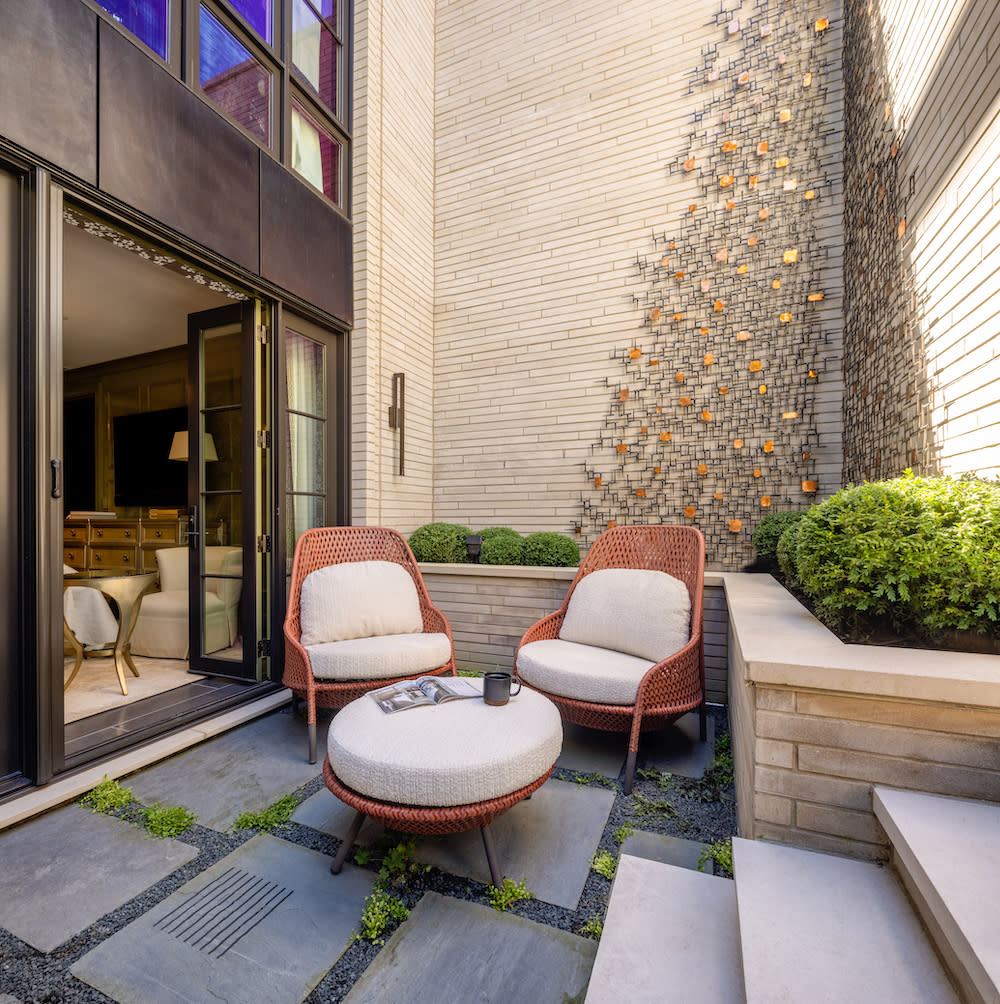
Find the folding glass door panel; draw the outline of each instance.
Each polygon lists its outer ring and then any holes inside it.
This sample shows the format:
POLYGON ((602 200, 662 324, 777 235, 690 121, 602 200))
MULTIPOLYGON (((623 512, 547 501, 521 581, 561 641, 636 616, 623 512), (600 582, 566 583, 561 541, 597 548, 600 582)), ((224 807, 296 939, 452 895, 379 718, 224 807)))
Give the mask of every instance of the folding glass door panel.
POLYGON ((260 490, 264 467, 259 458, 258 432, 262 362, 256 337, 258 304, 247 301, 189 316, 189 365, 190 387, 188 434, 188 490, 190 510, 189 559, 189 600, 190 668, 195 672, 255 681, 261 678, 257 641, 262 633, 262 586, 265 579, 268 535, 261 533, 260 490))

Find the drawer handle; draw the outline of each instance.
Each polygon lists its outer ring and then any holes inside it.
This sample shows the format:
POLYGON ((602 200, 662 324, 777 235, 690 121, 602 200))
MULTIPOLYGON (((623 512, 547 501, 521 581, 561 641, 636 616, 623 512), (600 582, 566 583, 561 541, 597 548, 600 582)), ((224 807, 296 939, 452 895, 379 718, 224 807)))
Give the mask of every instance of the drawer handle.
POLYGON ((98 562, 102 560, 102 557, 100 553, 95 552, 93 556, 94 560, 98 562))
POLYGON ((158 538, 162 537, 162 531, 158 529, 155 532, 155 537, 158 538))
POLYGON ((130 562, 131 556, 130 554, 124 554, 123 557, 123 563, 127 564, 128 563, 130 562))
POLYGON ((95 531, 97 537, 99 538, 103 537, 103 530, 99 528, 96 528, 95 531))

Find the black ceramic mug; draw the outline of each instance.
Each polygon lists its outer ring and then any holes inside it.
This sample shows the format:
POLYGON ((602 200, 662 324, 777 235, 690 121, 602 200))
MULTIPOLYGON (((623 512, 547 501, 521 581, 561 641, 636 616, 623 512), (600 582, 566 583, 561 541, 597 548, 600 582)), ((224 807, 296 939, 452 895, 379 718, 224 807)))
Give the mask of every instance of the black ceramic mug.
POLYGON ((521 690, 521 681, 512 677, 511 673, 501 672, 489 672, 484 675, 483 700, 487 705, 496 706, 506 705, 511 696, 516 696, 521 690), (512 683, 517 684, 517 689, 512 691, 512 683))

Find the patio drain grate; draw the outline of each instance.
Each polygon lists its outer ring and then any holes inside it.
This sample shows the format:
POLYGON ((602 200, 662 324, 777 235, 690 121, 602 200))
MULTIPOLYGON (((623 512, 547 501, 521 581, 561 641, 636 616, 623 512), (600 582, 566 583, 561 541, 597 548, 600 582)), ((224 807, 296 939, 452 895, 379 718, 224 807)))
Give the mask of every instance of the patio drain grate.
POLYGON ((232 866, 185 902, 176 907, 155 923, 154 927, 179 939, 211 957, 221 958, 245 935, 262 921, 292 894, 291 890, 232 866))

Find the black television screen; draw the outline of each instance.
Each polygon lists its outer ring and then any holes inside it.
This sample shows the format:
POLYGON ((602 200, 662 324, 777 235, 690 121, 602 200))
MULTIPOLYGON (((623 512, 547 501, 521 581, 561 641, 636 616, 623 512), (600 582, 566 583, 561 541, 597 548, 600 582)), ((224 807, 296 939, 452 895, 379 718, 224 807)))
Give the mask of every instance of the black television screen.
POLYGON ((174 433, 187 428, 187 408, 180 407, 144 413, 120 416, 113 419, 113 448, 115 479, 114 503, 116 507, 142 506, 164 507, 185 506, 187 497, 187 463, 168 459, 174 433))

